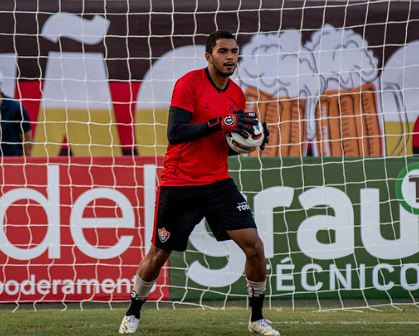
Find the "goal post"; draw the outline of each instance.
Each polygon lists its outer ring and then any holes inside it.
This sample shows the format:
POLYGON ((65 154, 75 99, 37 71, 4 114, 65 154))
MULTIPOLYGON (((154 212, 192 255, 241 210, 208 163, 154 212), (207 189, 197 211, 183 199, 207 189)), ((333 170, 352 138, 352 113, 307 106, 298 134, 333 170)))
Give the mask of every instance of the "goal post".
MULTIPOLYGON (((0 303, 81 302, 116 302, 128 300, 138 263, 148 251, 153 230, 156 193, 167 144, 167 117, 174 82, 185 73, 205 66, 205 38, 214 30, 229 30, 237 36, 241 54, 238 68, 233 77, 246 95, 247 110, 256 112, 270 130, 270 142, 264 151, 229 158, 230 173, 252 209, 267 257, 267 298, 269 308, 286 300, 296 307, 305 299, 321 310, 329 308, 332 301, 337 308, 370 308, 378 305, 419 304, 419 162, 415 154, 419 153, 419 58, 419 3, 415 1, 300 1, 198 0, 187 2, 163 1, 28 1, 4 0, 0 4, 0 86, 6 102, 12 98, 22 103, 30 116, 32 131, 32 154, 20 157, 0 156, 0 303)), ((150 297, 150 301, 223 307, 246 299, 243 252, 232 242, 217 242, 203 220, 193 231, 186 253, 173 253, 160 275, 150 297)), ((2 145, 8 142, 3 131, 2 145)), ((5 122, 2 105, 2 129, 5 122)))

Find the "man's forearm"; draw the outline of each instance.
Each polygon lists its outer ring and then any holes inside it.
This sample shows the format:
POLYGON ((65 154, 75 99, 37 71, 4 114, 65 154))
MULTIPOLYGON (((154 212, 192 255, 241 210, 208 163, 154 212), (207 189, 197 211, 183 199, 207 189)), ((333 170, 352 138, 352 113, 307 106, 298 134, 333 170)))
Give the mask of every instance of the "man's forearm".
POLYGON ((24 143, 23 148, 24 148, 24 152, 25 156, 29 156, 31 155, 32 147, 32 143, 24 143))
POLYGON ((183 143, 195 140, 200 138, 206 136, 211 133, 207 123, 203 124, 189 124, 188 122, 192 115, 192 113, 188 111, 175 107, 171 107, 169 114, 168 128, 167 132, 169 143, 173 145, 176 144, 183 143))
POLYGON ((29 156, 31 155, 32 147, 32 136, 31 131, 27 131, 29 132, 24 133, 22 137, 23 147, 24 154, 25 156, 29 156))

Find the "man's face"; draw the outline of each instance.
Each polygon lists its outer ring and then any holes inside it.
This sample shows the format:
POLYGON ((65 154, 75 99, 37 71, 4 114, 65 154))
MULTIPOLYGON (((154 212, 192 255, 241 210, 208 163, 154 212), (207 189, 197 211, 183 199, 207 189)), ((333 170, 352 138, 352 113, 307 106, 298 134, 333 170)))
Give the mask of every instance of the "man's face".
POLYGON ((237 44, 234 39, 226 39, 222 38, 217 40, 217 42, 213 49, 211 54, 206 53, 206 58, 209 64, 213 65, 215 71, 220 75, 224 77, 228 77, 233 74, 237 66, 239 55, 239 49, 237 44))

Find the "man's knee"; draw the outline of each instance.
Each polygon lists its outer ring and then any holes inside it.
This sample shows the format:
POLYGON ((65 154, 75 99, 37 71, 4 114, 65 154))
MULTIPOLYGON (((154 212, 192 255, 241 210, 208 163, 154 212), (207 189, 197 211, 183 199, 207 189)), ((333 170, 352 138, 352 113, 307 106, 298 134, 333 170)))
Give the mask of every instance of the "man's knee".
POLYGON ((145 259, 150 263, 157 267, 162 267, 167 260, 170 254, 171 253, 167 251, 159 248, 155 246, 152 246, 149 251, 145 259))
POLYGON ((244 252, 248 258, 255 259, 264 259, 264 248, 262 240, 258 237, 256 238, 255 238, 247 244, 246 245, 244 252))
POLYGON ((245 254, 247 258, 256 259, 260 259, 264 258, 264 250, 263 243, 258 234, 256 229, 252 228, 240 230, 234 231, 228 231, 229 235, 239 246, 245 254))

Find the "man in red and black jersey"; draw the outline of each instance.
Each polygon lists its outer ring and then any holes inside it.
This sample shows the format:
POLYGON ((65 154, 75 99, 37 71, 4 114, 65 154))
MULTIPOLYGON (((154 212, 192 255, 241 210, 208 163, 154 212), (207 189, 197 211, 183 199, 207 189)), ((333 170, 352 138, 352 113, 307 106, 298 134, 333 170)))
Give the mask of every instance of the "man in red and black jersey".
MULTIPOLYGON (((220 241, 231 239, 242 249, 246 257, 245 272, 251 312, 249 331, 265 335, 279 335, 268 320, 264 319, 262 312, 265 288, 266 268, 263 245, 257 231, 255 222, 246 201, 229 175, 227 160, 229 155, 233 154, 226 141, 225 133, 234 131, 246 135, 257 122, 255 113, 245 113, 245 97, 240 87, 229 78, 234 72, 237 66, 239 55, 239 48, 233 35, 225 31, 218 31, 211 34, 207 40, 205 57, 208 63, 207 68, 189 72, 176 82, 173 92, 169 114, 168 127, 168 146, 156 202, 155 226, 150 250, 139 266, 131 298, 131 303, 119 329, 119 333, 134 333, 138 328, 141 308, 153 286, 161 268, 167 260, 172 250, 186 251, 188 239, 194 227, 205 217, 216 239, 220 241)), ((261 146, 262 150, 268 141, 268 132, 265 124, 265 138, 261 146)))

